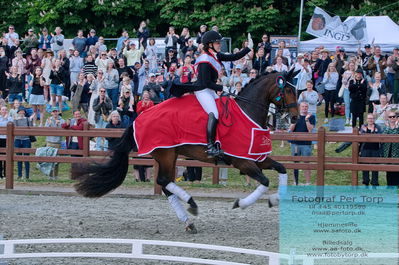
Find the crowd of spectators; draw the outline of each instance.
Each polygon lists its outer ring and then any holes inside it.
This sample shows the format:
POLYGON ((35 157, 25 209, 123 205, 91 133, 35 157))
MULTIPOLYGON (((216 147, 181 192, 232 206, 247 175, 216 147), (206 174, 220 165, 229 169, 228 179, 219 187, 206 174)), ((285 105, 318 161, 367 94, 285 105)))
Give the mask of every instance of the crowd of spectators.
MULTIPOLYGON (((138 41, 132 40, 127 31, 123 31, 117 42, 115 47, 107 47, 103 36, 96 36, 96 29, 91 29, 86 36, 81 29, 73 39, 71 48, 65 49, 65 38, 60 27, 56 27, 51 33, 45 27, 39 33, 30 28, 22 38, 11 24, 0 40, 0 80, 1 106, 0 125, 5 125, 9 120, 18 120, 21 106, 25 106, 24 112, 31 126, 61 127, 68 129, 82 129, 82 123, 87 120, 95 128, 125 128, 143 111, 171 97, 170 90, 173 84, 194 82, 196 78, 194 64, 202 49, 201 36, 208 30, 206 25, 201 25, 197 34, 191 34, 188 28, 183 28, 179 36, 171 25, 164 38, 165 47, 164 57, 157 54, 158 47, 144 20, 135 31, 138 41), (71 120, 62 120, 62 114, 70 104, 75 117, 71 120), (44 116, 47 110, 52 116, 45 122, 44 116)), ((324 103, 324 122, 328 123, 330 117, 334 117, 338 109, 345 109, 345 124, 360 127, 364 124, 363 118, 365 111, 372 114, 382 133, 389 123, 389 112, 399 101, 399 47, 394 48, 391 55, 383 55, 379 46, 366 45, 356 53, 348 55, 343 47, 336 47, 335 51, 330 51, 321 46, 310 52, 300 53, 295 58, 282 40, 273 54, 268 34, 262 34, 261 40, 249 54, 238 61, 223 63, 223 68, 219 80, 226 92, 237 93, 252 79, 266 72, 276 71, 280 72, 295 69, 298 73, 292 82, 296 87, 299 103, 306 103, 307 113, 292 130, 310 130, 306 123, 308 119, 315 128, 317 107, 324 103)), ((115 141, 98 137, 96 141, 96 150, 106 150, 115 146, 115 141)), ((78 149, 81 144, 78 136, 67 140, 67 148, 78 149)), ((290 129, 284 122, 284 117, 278 117, 274 129, 282 131, 290 129)), ((308 148, 293 143, 293 154, 309 154, 308 148)), ((59 147, 60 139, 47 138, 47 146, 59 147)), ((248 46, 252 39, 248 38, 235 52, 248 46)), ((16 145, 21 146, 28 145, 22 137, 16 145)), ((5 145, 4 137, 0 135, 0 147, 5 145)), ((0 163, 0 172, 3 172, 4 165, 0 163)), ((217 25, 211 28, 218 31, 217 25)))

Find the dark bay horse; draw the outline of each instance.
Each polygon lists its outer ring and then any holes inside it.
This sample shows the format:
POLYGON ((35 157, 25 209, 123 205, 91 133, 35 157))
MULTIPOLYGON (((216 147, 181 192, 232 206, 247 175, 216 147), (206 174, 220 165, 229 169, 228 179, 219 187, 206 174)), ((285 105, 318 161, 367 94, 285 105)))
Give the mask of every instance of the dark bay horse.
MULTIPOLYGON (((235 100, 244 112, 255 122, 264 128, 267 126, 267 119, 269 104, 273 103, 279 111, 289 111, 292 121, 297 120, 298 110, 295 91, 291 81, 296 74, 293 70, 287 73, 272 73, 257 77, 244 87, 235 100)), ((118 146, 114 150, 110 160, 102 164, 81 164, 71 168, 71 178, 77 181, 75 188, 78 193, 86 197, 100 197, 115 189, 122 184, 127 174, 129 154, 131 150, 137 148, 133 135, 133 126, 129 126, 125 131, 118 146)), ((187 211, 194 215, 198 215, 198 207, 191 195, 174 183, 176 162, 178 155, 182 155, 197 160, 209 163, 215 163, 214 159, 207 158, 206 146, 198 145, 184 145, 176 147, 155 149, 150 155, 159 163, 157 183, 161 186, 171 205, 180 220, 186 224, 186 230, 191 233, 197 233, 194 225, 188 218, 185 208, 181 204, 181 200, 189 204, 187 211)), ((275 169, 279 174, 279 185, 287 185, 287 174, 284 166, 268 157, 260 162, 224 155, 224 161, 238 169, 244 174, 249 176, 259 182, 259 186, 248 196, 235 202, 233 208, 245 208, 256 202, 261 196, 267 192, 270 180, 262 173, 262 169, 275 169)), ((269 206, 277 205, 278 201, 278 194, 269 195, 269 206)))

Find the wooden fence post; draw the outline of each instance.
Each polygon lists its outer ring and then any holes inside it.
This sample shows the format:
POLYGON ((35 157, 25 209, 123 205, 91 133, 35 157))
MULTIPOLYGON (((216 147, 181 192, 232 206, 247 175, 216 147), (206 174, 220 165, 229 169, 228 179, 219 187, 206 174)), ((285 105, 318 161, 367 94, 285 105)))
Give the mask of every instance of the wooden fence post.
POLYGON ((324 182, 325 172, 324 173, 325 167, 325 139, 326 131, 324 127, 319 127, 317 134, 317 168, 316 185, 319 186, 324 186, 324 182))
POLYGON ((14 123, 8 121, 7 126, 6 147, 6 185, 5 189, 13 189, 14 185, 14 163, 13 159, 14 153, 14 131, 15 127, 14 123))
POLYGON ((212 184, 214 185, 219 184, 219 171, 220 171, 218 167, 213 167, 212 176, 212 184))
MULTIPOLYGON (((83 157, 89 157, 90 151, 90 137, 88 136, 84 136, 83 139, 83 157)), ((89 130, 89 124, 88 122, 84 122, 83 126, 83 130, 85 131, 89 130)))
MULTIPOLYGON (((352 164, 358 164, 359 158, 359 143, 357 142, 352 142, 352 164)), ((357 186, 358 184, 358 171, 356 170, 352 170, 352 177, 351 182, 352 186, 357 186)), ((353 130, 353 135, 359 135, 359 129, 356 127, 354 127, 353 130)))

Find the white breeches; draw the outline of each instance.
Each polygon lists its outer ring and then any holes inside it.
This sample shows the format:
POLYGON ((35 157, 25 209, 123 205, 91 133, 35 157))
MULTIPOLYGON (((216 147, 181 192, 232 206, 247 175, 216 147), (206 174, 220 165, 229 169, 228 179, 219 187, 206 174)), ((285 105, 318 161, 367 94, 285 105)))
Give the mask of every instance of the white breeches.
POLYGON ((218 119, 218 112, 215 100, 217 98, 219 98, 215 91, 207 88, 199 91, 194 92, 197 99, 207 114, 212 113, 210 112, 214 113, 216 119, 218 119))

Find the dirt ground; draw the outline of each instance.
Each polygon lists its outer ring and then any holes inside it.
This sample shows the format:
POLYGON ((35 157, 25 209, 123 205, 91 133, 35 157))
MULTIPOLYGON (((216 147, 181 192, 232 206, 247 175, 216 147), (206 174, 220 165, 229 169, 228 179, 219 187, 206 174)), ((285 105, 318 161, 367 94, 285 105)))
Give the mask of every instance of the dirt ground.
MULTIPOLYGON (((0 194, 0 234, 5 239, 71 238, 119 238, 176 241, 219 245, 278 252, 278 208, 269 209, 266 201, 261 201, 245 210, 236 209, 232 210, 233 200, 197 200, 200 211, 199 217, 193 218, 199 234, 193 235, 185 233, 183 224, 179 223, 165 197, 155 197, 151 199, 123 198, 116 198, 106 197, 98 199, 89 199, 73 196, 24 195, 5 194, 0 194)), ((144 248, 144 252, 159 255, 173 255, 217 259, 253 264, 267 264, 265 259, 249 255, 181 248, 148 246, 144 248)), ((29 259, 7 260, 5 264, 98 264, 178 264, 180 263, 142 260, 84 259, 75 258, 71 259, 58 258, 56 259, 29 259)), ((26 245, 17 248, 20 252, 79 251, 129 252, 129 248, 124 246, 101 245, 42 245, 38 246, 26 245)))

